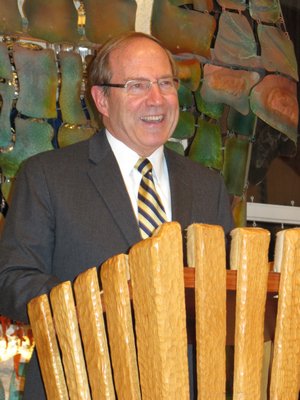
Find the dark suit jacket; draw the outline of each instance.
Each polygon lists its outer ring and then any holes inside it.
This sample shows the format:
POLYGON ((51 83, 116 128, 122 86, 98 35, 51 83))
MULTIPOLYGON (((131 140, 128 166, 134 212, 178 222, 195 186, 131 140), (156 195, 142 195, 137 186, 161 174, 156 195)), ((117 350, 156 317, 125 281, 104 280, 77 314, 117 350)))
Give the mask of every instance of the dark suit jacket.
MULTIPOLYGON (((74 280, 75 276, 87 268, 100 265, 111 256, 121 253, 126 253, 130 247, 141 239, 135 216, 117 162, 102 130, 89 140, 62 149, 40 154, 26 161, 18 175, 12 204, 8 213, 0 246, 0 313, 20 321, 27 321, 26 305, 31 298, 49 291, 53 286, 64 280, 74 280)), ((172 210, 172 219, 179 222, 184 230, 190 223, 199 222, 222 225, 227 234, 233 226, 227 193, 222 179, 218 174, 166 149, 165 153, 170 179, 172 210)), ((27 374, 25 393, 25 399, 39 400, 44 398, 43 390, 35 360, 32 361, 27 374)))

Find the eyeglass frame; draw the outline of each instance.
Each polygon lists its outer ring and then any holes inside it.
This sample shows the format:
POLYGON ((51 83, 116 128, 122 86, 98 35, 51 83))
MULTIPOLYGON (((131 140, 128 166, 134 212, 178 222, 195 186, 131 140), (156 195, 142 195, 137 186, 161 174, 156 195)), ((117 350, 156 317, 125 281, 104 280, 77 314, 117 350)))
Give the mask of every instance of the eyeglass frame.
POLYGON ((172 81, 176 83, 174 87, 175 90, 177 91, 179 87, 180 81, 179 77, 174 76, 170 76, 168 77, 163 77, 156 80, 152 81, 149 79, 139 78, 141 79, 131 79, 127 81, 123 84, 115 83, 103 83, 96 85, 99 87, 107 87, 118 88, 127 89, 128 84, 131 82, 147 82, 149 86, 147 88, 147 93, 155 82, 156 83, 157 83, 160 90, 162 89, 159 85, 159 81, 162 81, 166 79, 172 79, 172 81), (175 86, 178 85, 177 87, 175 86))

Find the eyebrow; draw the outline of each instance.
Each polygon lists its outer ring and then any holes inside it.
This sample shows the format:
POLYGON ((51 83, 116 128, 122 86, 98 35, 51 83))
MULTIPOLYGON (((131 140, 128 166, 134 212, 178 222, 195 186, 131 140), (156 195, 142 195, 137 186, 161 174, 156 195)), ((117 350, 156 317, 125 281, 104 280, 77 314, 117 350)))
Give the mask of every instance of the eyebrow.
MULTIPOLYGON (((125 79, 124 78, 124 83, 128 81, 135 80, 143 80, 152 81, 152 79, 144 77, 130 77, 125 79)), ((167 78, 172 78, 175 76, 172 74, 166 74, 164 75, 163 75, 157 78, 155 78, 155 80, 167 78)))

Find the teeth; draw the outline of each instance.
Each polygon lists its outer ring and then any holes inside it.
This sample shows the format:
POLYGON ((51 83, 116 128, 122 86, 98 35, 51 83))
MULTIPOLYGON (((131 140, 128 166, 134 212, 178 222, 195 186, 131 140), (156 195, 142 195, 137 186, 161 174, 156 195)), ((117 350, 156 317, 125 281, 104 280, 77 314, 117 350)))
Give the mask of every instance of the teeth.
POLYGON ((163 117, 162 115, 158 116, 153 115, 149 116, 145 116, 141 117, 142 120, 148 122, 158 122, 162 121, 163 117))

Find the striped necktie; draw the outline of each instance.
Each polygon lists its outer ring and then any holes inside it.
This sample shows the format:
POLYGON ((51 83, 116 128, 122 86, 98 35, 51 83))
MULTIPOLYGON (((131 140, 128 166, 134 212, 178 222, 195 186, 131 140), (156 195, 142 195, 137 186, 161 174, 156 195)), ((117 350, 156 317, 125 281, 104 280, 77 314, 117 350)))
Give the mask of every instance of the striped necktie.
POLYGON ((142 175, 142 177, 138 193, 138 216, 140 232, 143 239, 149 237, 158 226, 167 220, 166 214, 158 193, 156 191, 153 179, 152 172, 152 164, 148 159, 144 158, 140 158, 136 163, 135 167, 142 175))

